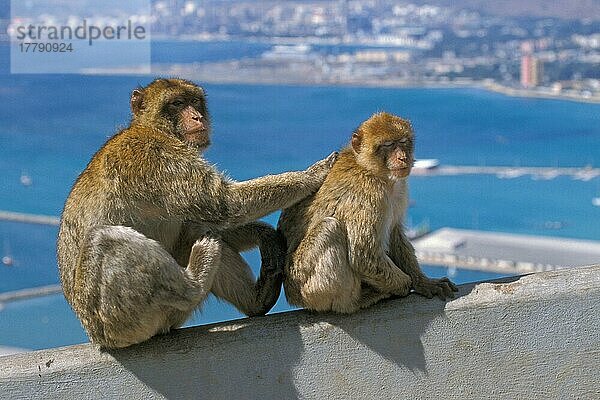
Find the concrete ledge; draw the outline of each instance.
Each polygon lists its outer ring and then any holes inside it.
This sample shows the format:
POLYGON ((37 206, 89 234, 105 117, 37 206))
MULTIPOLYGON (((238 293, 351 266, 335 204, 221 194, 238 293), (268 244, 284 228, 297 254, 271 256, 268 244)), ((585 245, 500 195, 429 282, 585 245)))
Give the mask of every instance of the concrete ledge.
POLYGON ((352 316, 317 315, 299 311, 180 330, 128 349, 101 353, 89 344, 0 357, 0 397, 13 399, 84 398, 149 399, 154 398, 263 399, 374 399, 396 398, 587 399, 597 398, 600 387, 600 265, 589 267, 540 273, 498 282, 462 286, 458 298, 448 303, 414 296, 388 301, 352 316))

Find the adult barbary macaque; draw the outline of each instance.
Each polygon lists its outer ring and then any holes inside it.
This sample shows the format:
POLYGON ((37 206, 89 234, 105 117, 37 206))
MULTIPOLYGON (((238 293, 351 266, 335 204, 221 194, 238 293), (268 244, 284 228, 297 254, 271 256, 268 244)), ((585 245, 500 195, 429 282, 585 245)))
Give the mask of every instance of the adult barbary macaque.
POLYGON ((227 179, 199 155, 210 143, 210 122, 203 90, 191 82, 178 79, 157 79, 146 87, 134 90, 131 97, 132 120, 130 126, 117 133, 96 153, 73 187, 63 210, 57 246, 58 263, 65 296, 80 319, 92 342, 107 348, 123 347, 137 343, 181 325, 211 292, 234 305, 246 315, 261 315, 270 310, 280 294, 285 247, 273 228, 256 220, 278 209, 290 206, 318 189, 335 158, 335 153, 302 172, 291 172, 238 182, 227 179), (259 245, 262 263, 259 279, 255 282, 250 268, 238 253, 259 245))
POLYGON ((428 278, 421 271, 413 248, 403 230, 402 222, 408 203, 407 180, 414 162, 413 131, 408 121, 387 113, 378 113, 362 123, 352 136, 351 144, 341 152, 325 181, 316 194, 283 211, 278 226, 288 245, 285 269, 284 287, 287 299, 292 304, 316 311, 331 311, 349 314, 393 295, 405 297, 411 290, 430 298, 436 295, 442 298, 452 296, 457 287, 446 278, 438 280, 428 278))

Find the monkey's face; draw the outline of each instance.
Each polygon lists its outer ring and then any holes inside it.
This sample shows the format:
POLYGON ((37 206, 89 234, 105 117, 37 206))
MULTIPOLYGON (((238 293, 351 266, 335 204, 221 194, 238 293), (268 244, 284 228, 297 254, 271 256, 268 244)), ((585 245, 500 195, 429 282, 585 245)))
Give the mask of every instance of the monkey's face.
POLYGON ((381 154, 381 159, 385 161, 385 165, 389 173, 389 177, 394 180, 405 178, 410 174, 414 162, 413 153, 413 145, 412 140, 406 137, 394 140, 388 140, 380 144, 379 151, 381 154))
POLYGON ((203 150, 207 148, 210 144, 210 127, 208 118, 206 116, 206 108, 203 96, 183 95, 177 95, 166 103, 164 112, 169 120, 172 121, 175 134, 184 142, 193 147, 203 150))
POLYGON ((200 87, 191 82, 180 79, 157 79, 145 88, 139 88, 133 91, 131 98, 131 108, 135 121, 161 130, 168 134, 174 135, 188 145, 201 151, 206 149, 210 144, 210 122, 204 92, 200 87))
POLYGON ((384 178, 394 180, 403 179, 409 176, 414 162, 414 138, 412 129, 409 122, 399 117, 386 113, 377 113, 362 124, 352 136, 352 146, 356 153, 358 162, 369 170, 384 178))

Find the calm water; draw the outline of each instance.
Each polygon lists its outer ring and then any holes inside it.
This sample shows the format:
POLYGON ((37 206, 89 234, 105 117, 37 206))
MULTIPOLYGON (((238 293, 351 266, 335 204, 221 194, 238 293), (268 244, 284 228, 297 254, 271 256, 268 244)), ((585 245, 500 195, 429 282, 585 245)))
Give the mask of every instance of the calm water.
MULTIPOLYGON (((375 111, 385 110, 410 118, 417 134, 417 158, 439 158, 441 163, 538 166, 580 166, 600 163, 600 106, 560 101, 512 98, 477 90, 382 89, 240 85, 206 85, 214 126, 213 146, 205 156, 235 179, 246 179, 270 173, 303 168, 344 144, 353 128, 375 111)), ((128 102, 130 89, 149 80, 143 77, 25 76, 0 74, 0 210, 58 215, 72 183, 99 146, 129 120, 128 102), (33 186, 21 186, 19 179, 23 171, 32 177, 33 186)), ((600 240, 600 208, 592 206, 591 199, 600 195, 600 179, 584 182, 563 178, 546 181, 534 181, 527 177, 505 180, 487 176, 419 177, 411 179, 411 195, 415 203, 408 213, 413 224, 428 219, 432 228, 453 227, 600 240), (562 229, 546 230, 547 221, 560 221, 562 229)), ((83 342, 87 339, 62 296, 49 297, 7 304, 0 314, 0 345, 40 348, 83 342)), ((0 292, 58 282, 55 253, 56 228, 0 222, 0 250, 13 256, 16 265, 11 268, 0 266, 0 292)), ((239 312, 211 298, 203 312, 196 315, 190 325, 240 317, 239 312)), ((454 279, 459 283, 499 276, 495 274, 459 270, 454 279)), ((203 56, 213 59, 226 59, 228 52, 216 46, 203 56)), ((174 50, 175 58, 187 61, 190 56, 183 47, 174 50)), ((430 276, 442 276, 447 272, 443 268, 425 267, 430 276)), ((247 48, 250 57, 261 53, 267 45, 247 48)), ((250 252, 248 259, 256 270, 259 263, 257 255, 250 252)), ((167 56, 159 47, 154 54, 157 61, 167 56)), ((274 311, 289 308, 281 298, 274 311)), ((275 224, 276 215, 266 219, 275 224)))

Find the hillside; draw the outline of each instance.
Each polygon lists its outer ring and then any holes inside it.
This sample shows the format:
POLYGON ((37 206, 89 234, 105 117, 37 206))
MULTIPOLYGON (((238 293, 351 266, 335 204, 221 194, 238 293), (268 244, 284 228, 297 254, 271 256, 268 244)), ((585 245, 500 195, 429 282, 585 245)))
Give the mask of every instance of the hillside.
POLYGON ((413 3, 420 4, 428 4, 448 7, 456 9, 469 9, 478 11, 484 14, 503 16, 522 16, 555 17, 569 19, 588 19, 600 20, 600 0, 539 0, 535 1, 511 0, 501 0, 497 1, 483 0, 412 0, 413 3))

